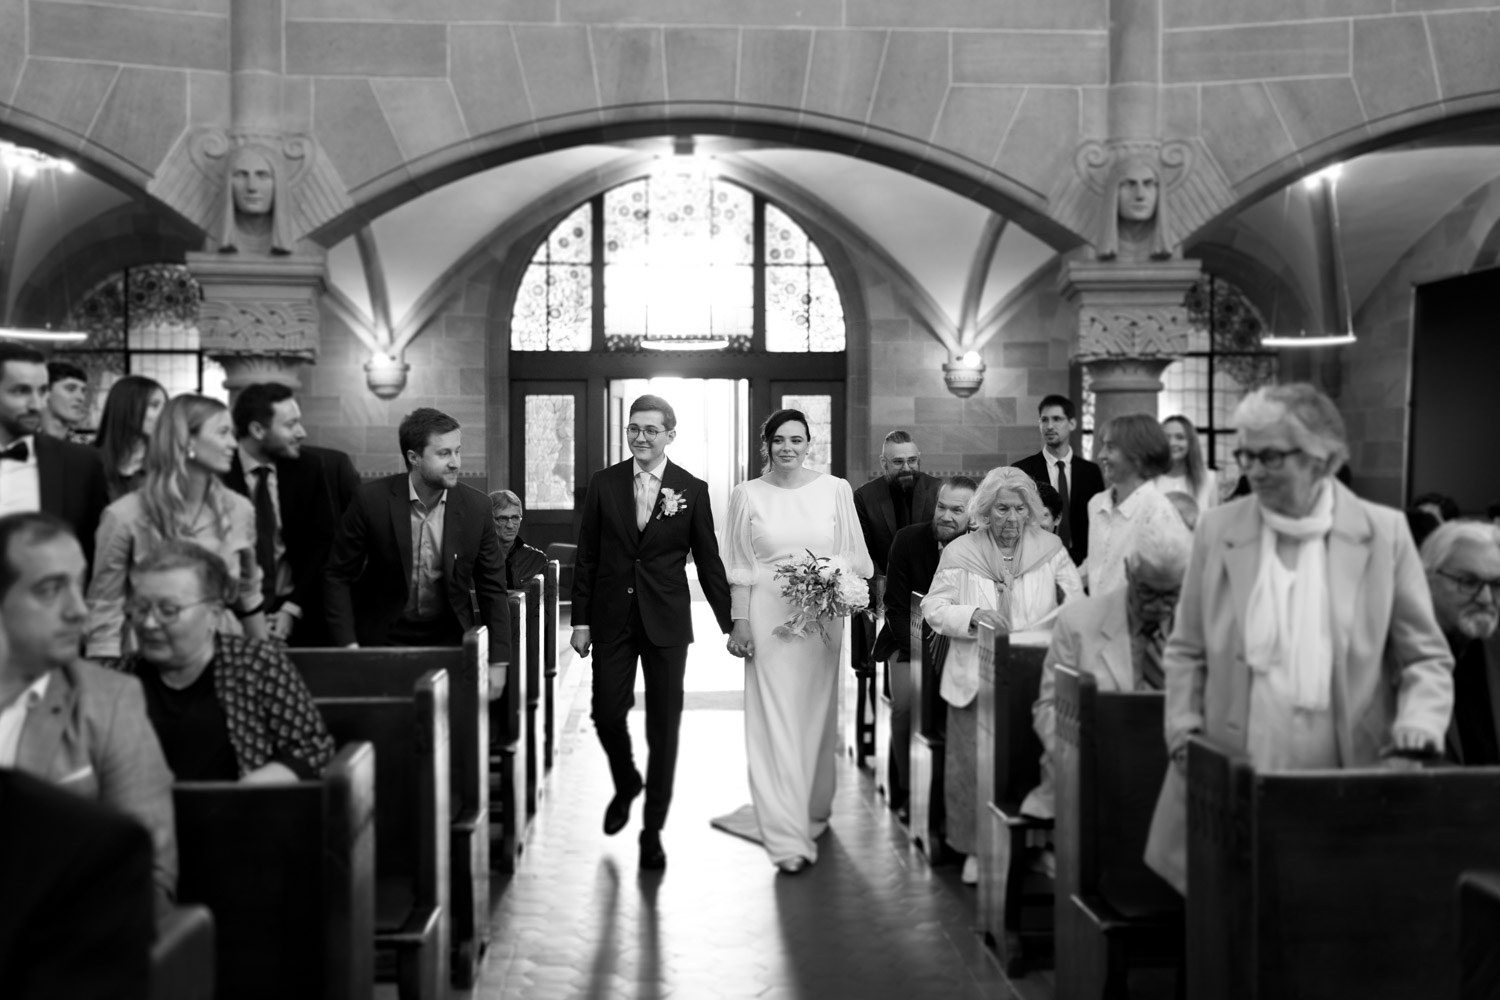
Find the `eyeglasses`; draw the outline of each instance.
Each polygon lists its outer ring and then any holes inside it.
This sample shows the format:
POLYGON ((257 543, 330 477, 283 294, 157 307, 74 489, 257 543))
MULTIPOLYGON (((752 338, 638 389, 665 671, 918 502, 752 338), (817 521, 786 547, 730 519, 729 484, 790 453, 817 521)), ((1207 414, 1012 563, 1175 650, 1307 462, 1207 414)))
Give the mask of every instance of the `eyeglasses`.
POLYGON ((1168 590, 1159 590, 1133 581, 1131 585, 1139 601, 1145 605, 1170 603, 1174 605, 1180 600, 1181 587, 1168 590))
POLYGON ((1490 589, 1492 599, 1500 599, 1500 578, 1479 578, 1466 574, 1458 575, 1439 569, 1437 573, 1450 581, 1462 596, 1467 600, 1476 600, 1486 587, 1490 589))
POLYGON ((212 597, 185 604, 176 604, 168 603, 156 604, 142 600, 132 600, 125 605, 125 615, 135 622, 144 622, 153 612, 159 624, 168 625, 175 623, 186 609, 212 602, 212 597))
POLYGON ((626 432, 627 436, 632 438, 643 437, 647 440, 655 440, 660 434, 664 433, 664 429, 652 426, 642 427, 632 424, 626 427, 626 432))
POLYGON ((920 461, 920 456, 908 458, 893 458, 885 460, 889 465, 898 468, 915 470, 919 467, 920 461))
POLYGON ((1277 471, 1283 467, 1286 459, 1290 456, 1303 453, 1303 449, 1298 448, 1286 449, 1267 448, 1256 451, 1245 449, 1237 449, 1232 453, 1242 471, 1248 472, 1254 462, 1258 462, 1268 471, 1277 471))
POLYGON ((522 519, 522 515, 497 515, 493 518, 496 522, 513 525, 521 523, 522 519))

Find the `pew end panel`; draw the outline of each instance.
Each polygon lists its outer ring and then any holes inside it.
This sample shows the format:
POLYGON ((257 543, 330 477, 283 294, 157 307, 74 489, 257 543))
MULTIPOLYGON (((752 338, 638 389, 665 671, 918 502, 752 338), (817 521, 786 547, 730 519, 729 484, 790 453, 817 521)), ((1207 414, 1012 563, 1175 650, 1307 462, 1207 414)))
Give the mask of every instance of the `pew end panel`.
POLYGON ((893 784, 894 778, 891 756, 891 743, 892 729, 891 725, 890 662, 877 662, 877 688, 875 694, 875 730, 874 765, 875 787, 878 794, 884 797, 889 808, 896 809, 900 804, 893 784))
MULTIPOLYGON (((516 872, 530 819, 526 801, 527 671, 522 663, 513 663, 504 693, 490 703, 490 759, 491 803, 496 812, 491 825, 491 863, 499 871, 507 874, 516 872)), ((525 592, 511 591, 508 595, 511 625, 511 647, 514 652, 527 649, 528 631, 527 598, 525 592)))
POLYGON ((544 692, 543 696, 544 734, 544 764, 546 773, 552 776, 556 753, 556 718, 557 714, 556 695, 559 666, 560 588, 560 562, 549 558, 544 573, 543 651, 544 663, 544 692))
POLYGON ((909 817, 911 838, 931 864, 953 863, 954 855, 944 841, 945 810, 943 789, 946 749, 945 736, 946 710, 938 692, 941 664, 932 663, 928 639, 933 633, 921 614, 922 593, 913 592, 911 596, 911 638, 912 736, 909 754, 909 817))
POLYGON ((1460 912, 1460 1000, 1489 1000, 1500 995, 1500 869, 1495 870, 1466 872, 1460 879, 1458 889, 1460 912))
POLYGON ((368 743, 343 746, 318 782, 258 786, 227 782, 179 784, 173 788, 180 863, 179 901, 208 907, 214 916, 216 995, 221 1000, 258 1000, 269 996, 299 1000, 368 1000, 373 991, 375 886, 375 752, 368 743))
POLYGON ((545 768, 542 759, 542 697, 545 680, 545 669, 543 661, 543 608, 545 596, 545 578, 541 573, 528 580, 524 589, 527 609, 526 644, 524 648, 526 681, 526 715, 524 744, 526 779, 526 808, 528 817, 535 817, 544 791, 545 768))
POLYGON ((841 723, 844 743, 857 767, 868 770, 873 768, 876 739, 875 723, 876 665, 872 655, 879 621, 862 614, 855 614, 849 618, 846 631, 851 666, 854 676, 850 701, 840 694, 841 723))
POLYGON ((999 635, 989 626, 979 629, 980 675, 977 716, 978 750, 976 791, 980 815, 978 909, 979 927, 1010 977, 1024 976, 1027 965, 1048 960, 1053 948, 1052 918, 1054 888, 1050 879, 1028 869, 1027 834, 1052 829, 1051 821, 1022 815, 1021 806, 1027 794, 1039 784, 1042 747, 1032 724, 1032 708, 1039 694, 1043 664, 1051 636, 1040 632, 999 635), (1028 907, 1042 912, 1027 914, 1028 907))
POLYGON ((1168 762, 1162 731, 1164 699, 1160 692, 1100 692, 1095 676, 1060 667, 1056 670, 1055 819, 1054 838, 1057 868, 1055 895, 1056 954, 1068 957, 1057 964, 1058 996, 1120 996, 1130 969, 1146 966, 1181 967, 1184 941, 1184 910, 1181 897, 1144 863, 1145 847, 1168 762))
POLYGON ((212 1000, 215 990, 215 944, 213 915, 205 905, 171 906, 158 920, 155 940, 151 948, 150 1000, 212 1000))

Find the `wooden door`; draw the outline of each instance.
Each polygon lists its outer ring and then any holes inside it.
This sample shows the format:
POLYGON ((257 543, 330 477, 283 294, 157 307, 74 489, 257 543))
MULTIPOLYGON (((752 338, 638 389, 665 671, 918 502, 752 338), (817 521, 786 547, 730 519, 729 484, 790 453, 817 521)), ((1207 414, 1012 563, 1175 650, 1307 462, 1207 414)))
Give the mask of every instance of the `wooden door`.
POLYGON ((511 460, 510 489, 522 498, 525 514, 521 534, 527 543, 544 550, 552 542, 575 542, 577 513, 585 495, 588 478, 586 446, 589 437, 588 382, 584 380, 551 381, 519 380, 511 382, 510 408, 511 460))

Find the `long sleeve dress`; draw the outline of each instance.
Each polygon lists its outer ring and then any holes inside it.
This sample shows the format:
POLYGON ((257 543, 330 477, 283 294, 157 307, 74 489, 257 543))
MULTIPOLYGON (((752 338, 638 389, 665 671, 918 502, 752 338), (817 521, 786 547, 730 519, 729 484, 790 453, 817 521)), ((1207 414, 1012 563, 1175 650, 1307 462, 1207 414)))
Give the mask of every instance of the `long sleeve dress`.
POLYGON ((784 601, 773 571, 777 563, 806 557, 806 552, 845 558, 856 575, 867 578, 874 573, 854 507, 852 490, 845 480, 824 474, 797 489, 783 489, 755 479, 735 487, 730 503, 725 550, 735 618, 746 618, 751 626, 755 655, 746 660, 745 723, 753 818, 741 809, 739 823, 716 821, 718 825, 763 843, 773 864, 802 857, 814 862, 819 854, 815 840, 827 829, 835 787, 836 687, 844 627, 842 621, 826 622, 827 636, 787 640, 772 634, 799 610, 784 601))

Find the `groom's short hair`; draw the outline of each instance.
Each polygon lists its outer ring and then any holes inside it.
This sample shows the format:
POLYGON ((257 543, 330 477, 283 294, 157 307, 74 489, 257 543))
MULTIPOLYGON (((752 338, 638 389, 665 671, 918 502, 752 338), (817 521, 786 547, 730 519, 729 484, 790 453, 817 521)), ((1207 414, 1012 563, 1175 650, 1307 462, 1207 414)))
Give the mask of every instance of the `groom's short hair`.
POLYGON ((676 419, 675 412, 670 403, 656 395, 647 394, 639 397, 631 404, 629 414, 632 415, 638 412, 657 411, 663 415, 663 429, 669 431, 675 429, 676 419))

